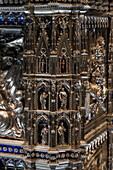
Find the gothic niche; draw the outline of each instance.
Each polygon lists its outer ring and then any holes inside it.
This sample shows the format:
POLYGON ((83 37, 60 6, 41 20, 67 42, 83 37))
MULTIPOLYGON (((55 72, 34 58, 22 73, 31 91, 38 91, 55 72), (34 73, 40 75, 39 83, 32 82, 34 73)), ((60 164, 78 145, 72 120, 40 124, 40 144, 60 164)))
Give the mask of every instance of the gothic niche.
POLYGON ((57 139, 59 139, 57 141, 58 145, 65 145, 69 144, 69 126, 66 120, 65 119, 61 119, 59 122, 58 126, 58 130, 57 135, 58 135, 57 139))
POLYGON ((37 69, 38 73, 49 73, 49 58, 47 56, 45 48, 42 48, 40 54, 38 58, 38 71, 37 69))
POLYGON ((59 92, 59 100, 58 104, 59 102, 58 108, 61 110, 65 110, 69 109, 69 93, 67 89, 67 87, 66 89, 63 85, 59 92))
POLYGON ((68 56, 65 48, 63 48, 61 52, 61 56, 59 56, 58 61, 58 73, 69 73, 69 57, 68 56))
POLYGON ((47 120, 43 117, 42 116, 39 120, 38 125, 38 133, 37 131, 38 135, 38 140, 37 140, 39 144, 43 145, 47 145, 48 143, 48 127, 47 120))
POLYGON ((105 71, 105 58, 106 54, 105 47, 105 42, 103 38, 103 37, 99 36, 96 43, 96 47, 94 47, 92 48, 92 52, 91 59, 89 65, 89 81, 87 82, 86 89, 87 89, 86 92, 85 104, 86 110, 86 115, 87 121, 89 121, 99 113, 106 110, 105 106, 104 105, 106 97, 106 88, 105 71))
POLYGON ((21 35, 20 30, 13 30, 13 34, 11 30, 5 30, 3 34, 4 35, 0 35, 1 37, 0 43, 1 47, 0 52, 0 135, 6 136, 17 137, 23 137, 24 135, 23 117, 22 110, 23 112, 22 93, 22 86, 21 82, 22 72, 22 66, 21 68, 22 62, 22 55, 23 43, 23 39, 21 35))
POLYGON ((47 88, 44 88, 46 87, 42 85, 38 92, 38 109, 41 110, 48 110, 48 93, 47 88))

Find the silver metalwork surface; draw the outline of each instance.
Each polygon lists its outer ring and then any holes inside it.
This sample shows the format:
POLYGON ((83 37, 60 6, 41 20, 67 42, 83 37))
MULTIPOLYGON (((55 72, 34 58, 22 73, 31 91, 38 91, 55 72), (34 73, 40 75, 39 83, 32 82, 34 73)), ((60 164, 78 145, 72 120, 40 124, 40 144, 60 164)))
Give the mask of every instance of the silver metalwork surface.
POLYGON ((34 170, 49 169, 64 169, 89 170, 94 169, 113 170, 113 159, 112 155, 113 149, 112 145, 113 131, 113 61, 113 13, 113 3, 109 0, 104 1, 100 0, 45 0, 0 0, 0 169, 34 170))

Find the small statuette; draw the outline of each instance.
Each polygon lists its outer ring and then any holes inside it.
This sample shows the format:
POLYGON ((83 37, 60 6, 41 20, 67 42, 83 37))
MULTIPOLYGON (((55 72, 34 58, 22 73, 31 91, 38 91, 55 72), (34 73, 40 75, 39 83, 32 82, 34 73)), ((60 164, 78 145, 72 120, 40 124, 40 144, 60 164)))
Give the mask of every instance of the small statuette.
POLYGON ((61 105, 61 109, 66 110, 67 104, 67 94, 64 89, 63 87, 61 92, 60 90, 59 98, 60 96, 61 105))
POLYGON ((42 141, 42 145, 48 144, 47 143, 47 138, 48 130, 44 124, 44 127, 41 132, 42 141))
POLYGON ((65 144, 65 136, 64 132, 66 132, 66 130, 63 124, 63 122, 61 122, 61 124, 58 129, 59 139, 59 144, 63 144, 61 145, 65 144))
POLYGON ((46 110, 47 109, 46 104, 47 100, 46 102, 47 98, 48 94, 47 95, 44 91, 40 96, 41 109, 42 110, 46 110))

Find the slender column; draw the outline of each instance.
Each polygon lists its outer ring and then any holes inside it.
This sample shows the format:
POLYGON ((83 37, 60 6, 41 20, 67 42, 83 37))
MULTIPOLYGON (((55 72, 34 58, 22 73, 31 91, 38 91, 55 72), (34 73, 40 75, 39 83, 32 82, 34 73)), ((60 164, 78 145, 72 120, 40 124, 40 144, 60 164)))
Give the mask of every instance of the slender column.
POLYGON ((52 50, 55 51, 56 47, 56 36, 55 23, 55 16, 52 16, 52 38, 51 36, 52 40, 52 50))

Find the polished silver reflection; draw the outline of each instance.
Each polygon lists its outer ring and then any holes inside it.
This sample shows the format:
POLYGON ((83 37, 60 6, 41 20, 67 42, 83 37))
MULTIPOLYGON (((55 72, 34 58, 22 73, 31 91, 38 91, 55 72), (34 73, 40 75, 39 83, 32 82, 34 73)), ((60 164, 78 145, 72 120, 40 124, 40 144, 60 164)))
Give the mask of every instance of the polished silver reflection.
POLYGON ((86 87, 87 88, 86 95, 85 103, 86 109, 86 116, 88 119, 88 121, 94 117, 96 116, 94 115, 99 113, 99 110, 101 110, 105 111, 106 109, 104 105, 104 104, 106 97, 106 88, 105 71, 105 63, 104 59, 106 55, 105 44, 104 38, 101 36, 97 38, 96 47, 93 47, 91 52, 92 52, 91 58, 89 66, 89 78, 90 80, 85 84, 87 84, 86 87))
MULTIPOLYGON (((23 113, 23 105, 21 101, 22 99, 22 91, 18 88, 21 81, 21 74, 22 70, 21 66, 20 61, 16 61, 17 64, 15 64, 8 69, 0 72, 0 135, 6 136, 19 137, 23 137, 24 135, 23 116, 22 111, 23 113)), ((9 62, 9 60, 10 56, 5 56, 6 59, 7 57, 7 62, 9 62)), ((9 63, 6 63, 6 69, 7 67, 9 63)), ((17 58, 16 58, 16 60, 21 60, 17 58)), ((13 44, 15 46, 15 50, 16 48, 15 44, 13 44)), ((11 56, 13 59, 13 60, 15 59, 11 56)), ((4 61, 4 58, 3 59, 4 61)))

